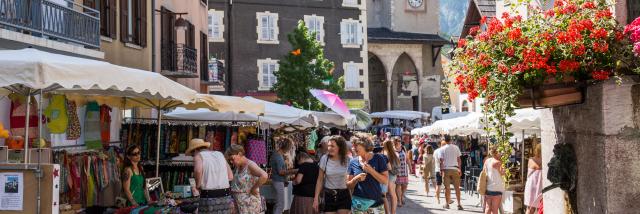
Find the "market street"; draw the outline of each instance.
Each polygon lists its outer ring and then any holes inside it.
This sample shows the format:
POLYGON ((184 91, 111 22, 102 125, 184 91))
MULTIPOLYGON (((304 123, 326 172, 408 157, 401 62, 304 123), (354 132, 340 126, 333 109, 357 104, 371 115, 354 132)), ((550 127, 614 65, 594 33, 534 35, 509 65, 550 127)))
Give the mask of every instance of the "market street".
MULTIPOLYGON (((480 200, 477 195, 472 196, 464 193, 462 189, 462 205, 465 210, 461 211, 456 209, 455 203, 451 205, 451 209, 447 210, 443 209, 442 205, 438 205, 435 200, 433 187, 431 189, 428 197, 424 192, 424 182, 420 179, 414 176, 410 176, 410 180, 406 196, 406 200, 407 204, 405 206, 398 208, 398 214, 414 214, 418 213, 435 214, 445 213, 450 214, 482 213, 482 208, 478 206, 480 200)), ((452 198, 455 202, 455 192, 452 190, 452 198)), ((441 201, 444 201, 444 192, 441 195, 441 201)))

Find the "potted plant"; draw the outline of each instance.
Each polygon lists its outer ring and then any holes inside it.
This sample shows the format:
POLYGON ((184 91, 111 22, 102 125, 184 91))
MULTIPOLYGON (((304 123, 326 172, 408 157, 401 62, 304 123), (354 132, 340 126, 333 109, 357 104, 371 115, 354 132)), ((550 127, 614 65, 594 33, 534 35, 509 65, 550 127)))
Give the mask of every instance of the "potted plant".
POLYGON ((507 117, 512 116, 516 108, 533 106, 540 107, 552 107, 570 104, 580 103, 584 95, 582 87, 591 82, 605 80, 619 75, 616 68, 621 54, 628 50, 623 41, 624 37, 622 29, 617 23, 610 9, 610 5, 604 0, 556 0, 552 8, 545 11, 535 7, 528 7, 529 16, 526 20, 520 16, 512 16, 508 13, 502 14, 501 19, 493 18, 488 20, 484 16, 481 21, 482 30, 478 27, 472 28, 468 37, 459 40, 450 67, 454 73, 452 77, 459 90, 468 94, 468 98, 471 102, 477 97, 485 97, 486 103, 484 111, 488 116, 488 131, 496 136, 499 151, 503 154, 502 161, 506 163, 512 149, 509 145, 509 139, 512 135, 508 130, 507 117))

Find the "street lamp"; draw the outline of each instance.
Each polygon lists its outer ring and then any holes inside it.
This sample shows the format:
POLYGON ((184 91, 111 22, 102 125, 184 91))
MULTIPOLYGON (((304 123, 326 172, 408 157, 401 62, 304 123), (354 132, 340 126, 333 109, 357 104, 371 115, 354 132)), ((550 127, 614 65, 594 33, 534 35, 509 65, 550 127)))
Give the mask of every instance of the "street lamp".
POLYGON ((178 30, 183 31, 187 30, 188 26, 188 22, 180 16, 183 14, 178 14, 179 16, 175 23, 175 29, 178 30))

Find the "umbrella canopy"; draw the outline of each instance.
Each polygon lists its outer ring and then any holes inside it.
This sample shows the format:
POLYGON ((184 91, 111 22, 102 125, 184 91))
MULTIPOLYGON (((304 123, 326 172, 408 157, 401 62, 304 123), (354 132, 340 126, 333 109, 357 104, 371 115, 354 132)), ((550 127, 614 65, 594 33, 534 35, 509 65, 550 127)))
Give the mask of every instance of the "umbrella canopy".
POLYGON ((351 114, 355 116, 355 123, 351 126, 358 130, 365 130, 372 124, 372 120, 370 115, 366 112, 360 109, 352 109, 350 110, 351 114))
POLYGON ((91 95, 99 95, 105 97, 129 97, 138 98, 156 103, 162 100, 171 100, 182 103, 191 103, 196 101, 196 92, 180 84, 157 73, 115 65, 102 61, 81 58, 46 52, 31 48, 17 50, 0 50, 0 90, 0 94, 6 94, 10 92, 16 92, 24 94, 25 90, 30 94, 40 90, 47 91, 57 90, 58 92, 79 94, 84 96, 91 95))
POLYGON ((317 126, 317 122, 311 111, 304 110, 289 106, 266 101, 257 99, 252 97, 245 97, 241 98, 251 103, 260 104, 264 105, 264 117, 261 117, 260 120, 268 123, 273 126, 277 126, 287 124, 305 127, 305 128, 317 126))
POLYGON ((338 95, 332 93, 325 90, 311 89, 309 90, 312 95, 326 106, 338 114, 344 117, 345 118, 350 118, 351 114, 348 107, 346 105, 340 98, 338 95))
POLYGON ((429 113, 414 111, 392 110, 394 111, 377 112, 371 113, 370 117, 373 118, 389 118, 394 119, 411 120, 422 119, 426 119, 428 118, 430 114, 429 113))

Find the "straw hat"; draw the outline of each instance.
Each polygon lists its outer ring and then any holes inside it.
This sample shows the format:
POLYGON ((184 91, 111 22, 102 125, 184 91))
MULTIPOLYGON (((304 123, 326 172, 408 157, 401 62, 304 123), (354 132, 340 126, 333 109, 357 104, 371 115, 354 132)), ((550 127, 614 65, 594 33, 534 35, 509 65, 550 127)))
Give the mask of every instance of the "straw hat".
POLYGON ((211 146, 212 145, 208 142, 206 142, 202 139, 194 138, 196 139, 192 139, 189 143, 189 145, 186 151, 185 152, 186 155, 192 155, 192 151, 200 148, 205 147, 207 148, 211 146))

